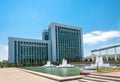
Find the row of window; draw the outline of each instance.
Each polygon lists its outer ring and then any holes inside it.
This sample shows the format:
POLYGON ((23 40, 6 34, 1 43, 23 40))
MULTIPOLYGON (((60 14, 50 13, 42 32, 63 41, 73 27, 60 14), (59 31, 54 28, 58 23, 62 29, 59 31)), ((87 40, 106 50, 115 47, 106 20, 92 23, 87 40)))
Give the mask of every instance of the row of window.
POLYGON ((46 43, 34 42, 21 41, 15 41, 15 43, 17 43, 21 45, 27 44, 26 45, 28 44, 29 45, 44 45, 48 43, 46 43))
POLYGON ((58 31, 59 31, 72 32, 78 32, 79 30, 78 29, 70 28, 60 26, 56 26, 54 27, 58 29, 58 31))
POLYGON ((48 40, 49 39, 48 32, 44 32, 43 35, 43 40, 48 40))
POLYGON ((43 61, 47 61, 48 57, 48 44, 46 43, 32 43, 35 44, 39 44, 37 45, 31 45, 31 43, 30 42, 26 42, 24 43, 28 43, 23 45, 24 42, 19 42, 15 41, 14 49, 15 47, 14 51, 15 49, 15 54, 14 52, 15 56, 15 63, 19 63, 17 62, 21 63, 32 62, 33 60, 36 61, 40 62, 43 61))
POLYGON ((65 58, 69 61, 81 61, 81 60, 80 56, 81 58, 80 54, 81 56, 80 51, 79 49, 81 49, 79 44, 80 44, 80 37, 81 33, 80 35, 80 30, 68 28, 61 27, 57 26, 59 27, 56 26, 56 43, 57 47, 56 45, 57 49, 56 47, 57 55, 57 61, 62 61, 63 58, 65 58))

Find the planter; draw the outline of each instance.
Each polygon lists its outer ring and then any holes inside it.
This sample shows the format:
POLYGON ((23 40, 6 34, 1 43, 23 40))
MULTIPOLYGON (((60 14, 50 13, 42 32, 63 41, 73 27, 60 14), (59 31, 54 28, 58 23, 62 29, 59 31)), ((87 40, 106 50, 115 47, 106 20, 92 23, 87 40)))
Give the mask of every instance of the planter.
POLYGON ((80 75, 90 75, 90 73, 88 72, 80 72, 80 75))

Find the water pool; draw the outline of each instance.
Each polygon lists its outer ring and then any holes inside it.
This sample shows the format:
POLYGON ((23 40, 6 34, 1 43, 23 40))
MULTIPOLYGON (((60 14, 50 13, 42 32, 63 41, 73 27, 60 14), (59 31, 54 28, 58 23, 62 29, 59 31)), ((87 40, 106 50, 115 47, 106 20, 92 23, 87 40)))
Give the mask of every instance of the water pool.
POLYGON ((73 76, 80 75, 80 71, 82 70, 79 70, 83 67, 80 66, 76 66, 72 68, 63 68, 49 67, 23 67, 23 69, 35 71, 44 73, 54 75, 65 77, 69 76, 73 76))

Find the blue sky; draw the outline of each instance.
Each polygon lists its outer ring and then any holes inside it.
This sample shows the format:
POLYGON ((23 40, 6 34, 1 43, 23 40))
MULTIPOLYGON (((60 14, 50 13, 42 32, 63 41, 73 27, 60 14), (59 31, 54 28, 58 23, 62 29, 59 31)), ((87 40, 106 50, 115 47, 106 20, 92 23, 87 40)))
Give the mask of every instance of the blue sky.
POLYGON ((48 28, 48 26, 51 22, 55 22, 76 26, 82 27, 83 31, 84 39, 83 38, 84 46, 84 55, 87 56, 91 54, 90 52, 92 49, 99 48, 104 46, 113 44, 120 43, 120 0, 0 0, 0 60, 9 58, 8 57, 8 46, 7 48, 8 42, 8 38, 9 36, 16 37, 24 38, 41 39, 41 33, 43 30, 48 28))

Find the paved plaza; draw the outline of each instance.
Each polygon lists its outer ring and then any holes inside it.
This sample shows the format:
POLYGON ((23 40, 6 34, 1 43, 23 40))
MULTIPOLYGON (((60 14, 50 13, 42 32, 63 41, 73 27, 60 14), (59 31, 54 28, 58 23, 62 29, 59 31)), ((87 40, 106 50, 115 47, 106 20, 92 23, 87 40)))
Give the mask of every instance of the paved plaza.
POLYGON ((0 82, 55 82, 57 81, 46 78, 42 77, 29 73, 23 71, 17 68, 0 68, 0 82))
MULTIPOLYGON (((30 73, 24 71, 18 68, 0 68, 0 82, 59 82, 51 79, 46 78, 48 77, 44 77, 30 73)), ((98 81, 105 82, 120 82, 120 71, 115 72, 103 73, 93 73, 87 76, 82 76, 82 78, 80 79, 65 81, 59 81, 62 82, 84 82, 82 81, 87 82, 100 82, 98 81)), ((52 76, 51 74, 50 76, 52 76)))
POLYGON ((109 75, 116 76, 120 76, 120 71, 115 71, 117 72, 113 72, 103 73, 105 75, 109 75))

